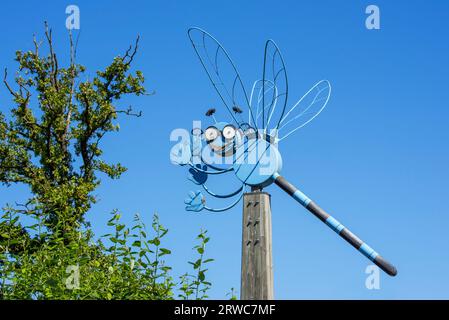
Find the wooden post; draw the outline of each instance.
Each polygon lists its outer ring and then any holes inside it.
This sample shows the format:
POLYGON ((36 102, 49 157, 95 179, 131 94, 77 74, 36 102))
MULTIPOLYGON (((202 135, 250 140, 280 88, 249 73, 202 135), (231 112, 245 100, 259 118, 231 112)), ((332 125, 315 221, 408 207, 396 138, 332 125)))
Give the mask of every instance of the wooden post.
POLYGON ((241 282, 241 300, 274 300, 273 279, 272 248, 272 232, 270 194, 259 191, 254 191, 249 193, 244 193, 243 210, 242 247, 241 282))

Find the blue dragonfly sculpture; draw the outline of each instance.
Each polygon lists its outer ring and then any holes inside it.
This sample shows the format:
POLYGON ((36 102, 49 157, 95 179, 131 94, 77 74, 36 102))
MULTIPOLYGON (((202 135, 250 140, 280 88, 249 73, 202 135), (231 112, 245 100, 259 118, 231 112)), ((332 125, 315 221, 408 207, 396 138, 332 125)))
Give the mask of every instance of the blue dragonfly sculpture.
POLYGON ((278 148, 279 143, 303 127, 320 114, 327 104, 331 93, 331 84, 326 80, 319 81, 292 106, 287 109, 288 85, 286 69, 280 50, 273 40, 268 40, 265 45, 262 78, 254 82, 249 96, 236 67, 224 47, 210 34, 199 28, 190 28, 188 34, 194 49, 206 73, 228 113, 229 121, 216 121, 215 117, 216 109, 207 110, 206 116, 213 119, 213 124, 203 130, 194 127, 191 134, 191 144, 182 152, 188 152, 188 158, 178 164, 189 166, 188 178, 195 184, 200 186, 201 190, 191 191, 185 200, 186 210, 220 212, 228 210, 239 202, 248 186, 253 190, 260 190, 274 183, 389 275, 393 276, 397 274, 397 269, 336 219, 327 213, 301 191, 281 176, 282 158, 278 148), (224 174, 234 174, 237 178, 240 186, 233 191, 223 194, 215 193, 207 184, 209 177, 224 174), (213 198, 233 199, 231 203, 221 209, 207 206, 205 194, 213 198), (206 144, 203 149, 204 140, 206 144))

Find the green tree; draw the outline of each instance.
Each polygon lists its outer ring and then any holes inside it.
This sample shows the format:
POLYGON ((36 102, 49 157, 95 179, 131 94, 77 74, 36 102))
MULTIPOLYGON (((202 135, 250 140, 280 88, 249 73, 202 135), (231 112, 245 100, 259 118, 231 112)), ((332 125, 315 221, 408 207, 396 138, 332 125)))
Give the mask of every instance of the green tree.
POLYGON ((40 51, 42 45, 34 39, 34 51, 17 51, 15 59, 19 66, 12 86, 8 81, 8 73, 5 68, 4 83, 12 98, 14 105, 11 109, 11 120, 7 121, 4 115, 0 113, 0 181, 4 184, 26 184, 34 196, 19 210, 45 217, 45 226, 53 231, 60 230, 69 235, 84 222, 84 215, 95 201, 92 193, 99 185, 98 173, 103 172, 113 179, 118 178, 126 169, 120 163, 114 164, 107 163, 101 158, 103 151, 100 145, 101 139, 107 134, 118 130, 118 125, 113 123, 119 114, 141 116, 132 112, 132 108, 120 109, 118 103, 124 95, 142 95, 146 93, 143 86, 144 78, 140 71, 130 73, 130 68, 138 48, 138 41, 122 55, 113 59, 112 63, 89 80, 84 75, 85 67, 76 63, 76 48, 70 39, 70 64, 66 67, 61 67, 54 49, 51 30, 47 26, 45 33, 48 53, 43 55, 40 51))
POLYGON ((210 283, 206 281, 204 265, 213 260, 204 258, 204 248, 209 239, 202 231, 198 237, 200 243, 194 248, 200 256, 192 263, 194 275, 185 274, 176 282, 170 274, 171 269, 163 260, 172 252, 160 244, 168 230, 159 223, 159 217, 155 215, 149 231, 140 218, 136 216, 135 225, 130 228, 120 223, 120 212, 114 211, 108 225, 112 232, 95 240, 85 215, 96 200, 92 192, 100 185, 99 173, 104 173, 114 180, 127 170, 119 163, 107 163, 102 158, 101 140, 109 133, 118 131, 119 127, 114 121, 120 114, 140 117, 141 113, 135 113, 131 107, 121 108, 119 104, 122 96, 147 94, 143 85, 144 77, 140 71, 131 72, 131 67, 138 49, 139 38, 122 55, 115 57, 110 65, 89 78, 84 67, 76 62, 76 47, 70 34, 70 57, 68 66, 62 67, 54 50, 52 31, 45 24, 45 46, 34 38, 34 51, 16 51, 18 69, 12 82, 5 68, 4 85, 11 96, 13 105, 8 116, 0 112, 0 182, 7 187, 19 184, 28 186, 32 196, 21 204, 5 206, 0 219, 0 298, 9 299, 171 299, 176 296, 173 290, 177 285, 185 297, 206 298, 210 283), (73 280, 67 271, 74 271, 73 280), (79 275, 80 283, 75 281, 79 275))

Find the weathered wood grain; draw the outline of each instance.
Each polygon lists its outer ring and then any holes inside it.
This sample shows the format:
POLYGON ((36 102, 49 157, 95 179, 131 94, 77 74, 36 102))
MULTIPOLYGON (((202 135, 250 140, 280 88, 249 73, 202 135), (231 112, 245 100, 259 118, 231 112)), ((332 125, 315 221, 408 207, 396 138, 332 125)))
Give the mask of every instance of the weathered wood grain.
POLYGON ((273 280, 272 247, 271 198, 270 194, 258 191, 254 191, 249 193, 244 194, 243 209, 242 240, 241 288, 241 300, 269 300, 274 299, 273 280))

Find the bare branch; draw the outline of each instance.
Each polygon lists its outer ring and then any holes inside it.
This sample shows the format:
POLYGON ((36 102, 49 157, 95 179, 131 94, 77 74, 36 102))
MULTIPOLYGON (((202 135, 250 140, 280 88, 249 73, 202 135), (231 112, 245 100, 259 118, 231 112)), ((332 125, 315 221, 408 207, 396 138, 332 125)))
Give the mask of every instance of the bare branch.
MULTIPOLYGON (((67 134, 69 130, 71 121, 72 111, 73 100, 75 87, 75 83, 76 61, 76 54, 79 37, 79 33, 78 35, 75 44, 73 43, 72 30, 69 31, 70 51, 70 57, 71 79, 71 86, 70 93, 69 102, 66 121, 66 125, 65 130, 63 136, 63 140, 66 141, 67 134)), ((65 149, 67 149, 67 144, 65 144, 65 149)))
POLYGON ((24 204, 16 202, 15 201, 15 205, 18 207, 25 208, 23 209, 14 209, 19 213, 34 213, 35 209, 34 208, 32 209, 31 210, 30 205, 33 201, 33 199, 31 199, 27 201, 28 202, 24 204))
POLYGON ((122 58, 122 61, 126 64, 124 65, 129 66, 133 60, 136 53, 137 53, 139 41, 140 39, 140 35, 138 35, 135 42, 133 51, 132 48, 132 45, 129 47, 122 58), (127 61, 125 60, 128 59, 127 61), (131 54, 129 53, 131 52, 131 54))
POLYGON ((42 41, 38 42, 36 39, 36 37, 34 33, 33 36, 33 41, 35 48, 35 55, 38 56, 39 54, 39 48, 42 43, 42 41))
POLYGON ((10 94, 16 98, 18 98, 18 94, 12 90, 12 89, 7 81, 7 77, 8 73, 7 72, 7 68, 5 68, 4 71, 4 77, 3 81, 5 85, 10 93, 10 94))
POLYGON ((45 35, 49 46, 50 54, 51 68, 51 72, 52 78, 51 78, 53 86, 55 87, 58 92, 58 88, 57 77, 58 67, 58 63, 56 58, 56 54, 54 53, 52 35, 52 29, 48 27, 48 24, 45 20, 45 35))
POLYGON ((58 62, 57 57, 55 52, 53 55, 53 58, 55 66, 54 77, 55 85, 58 86, 57 78, 58 70, 58 62))
POLYGON ((124 110, 121 110, 113 111, 112 114, 115 113, 123 113, 130 116, 141 117, 142 115, 142 111, 140 111, 137 113, 133 112, 133 110, 131 106, 129 106, 128 109, 124 110))

